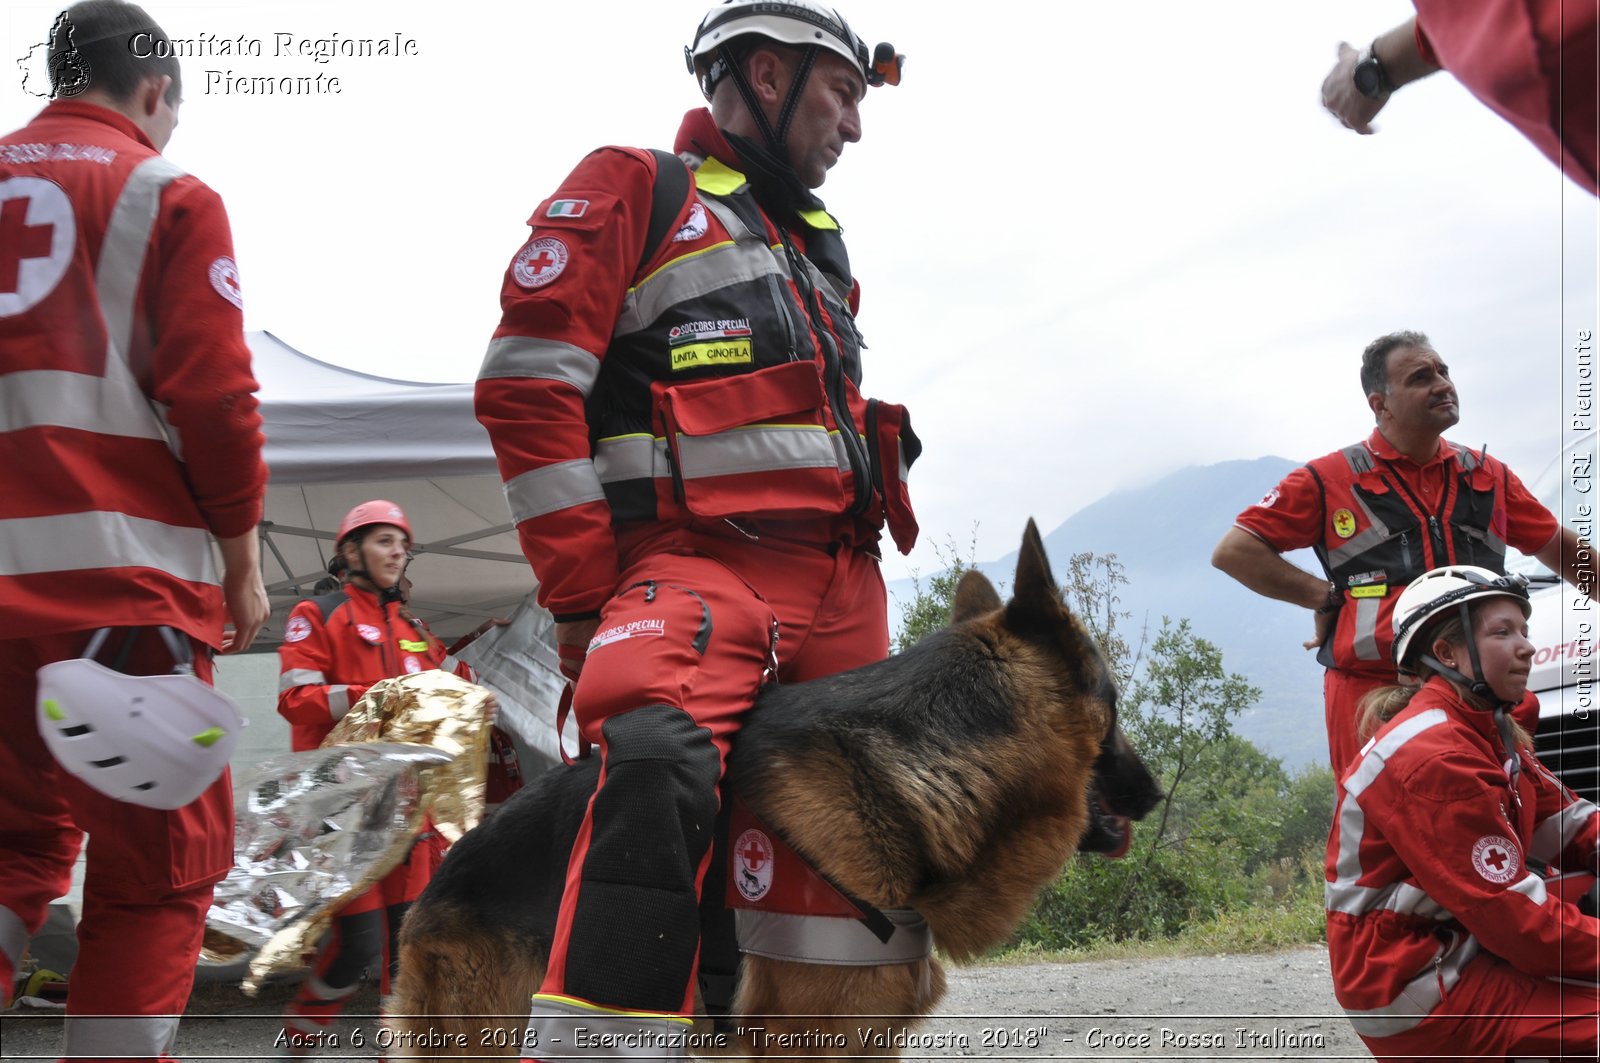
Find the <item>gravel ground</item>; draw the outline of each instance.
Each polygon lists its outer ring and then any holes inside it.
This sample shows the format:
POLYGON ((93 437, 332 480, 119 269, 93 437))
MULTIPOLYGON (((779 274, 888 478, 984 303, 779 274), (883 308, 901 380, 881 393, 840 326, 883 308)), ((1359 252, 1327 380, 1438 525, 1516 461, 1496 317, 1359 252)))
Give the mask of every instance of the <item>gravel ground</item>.
MULTIPOLYGON (((915 1032, 903 1055, 910 1060, 993 1059, 1371 1060, 1334 1002, 1325 951, 1318 947, 1263 954, 989 966, 949 970, 949 992, 936 1013, 915 1032)), ((234 982, 214 982, 197 986, 178 1045, 188 1063, 272 1058, 281 1010, 294 988, 286 983, 267 986, 254 1000, 243 996, 234 982)), ((53 1060, 60 1048, 60 1015, 23 1009, 0 1013, 0 1058, 53 1060)), ((334 1027, 339 1046, 327 1048, 329 1058, 373 1058, 375 1020, 349 1016, 334 1027)), ((369 987, 357 996, 351 1010, 365 1016, 376 1012, 377 996, 369 987)), ((818 1047, 802 1050, 824 1058, 849 1054, 847 1050, 818 1047)))

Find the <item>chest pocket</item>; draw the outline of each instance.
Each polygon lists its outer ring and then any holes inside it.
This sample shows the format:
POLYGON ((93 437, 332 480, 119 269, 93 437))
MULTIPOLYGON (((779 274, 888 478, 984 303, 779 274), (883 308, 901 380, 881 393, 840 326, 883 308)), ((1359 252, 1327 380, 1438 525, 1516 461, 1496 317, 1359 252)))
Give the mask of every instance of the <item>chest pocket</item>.
POLYGON ((1460 474, 1457 481, 1457 496, 1449 517, 1456 562, 1484 567, 1503 574, 1505 556, 1504 527, 1494 527, 1498 502, 1498 482, 1493 472, 1478 464, 1472 470, 1460 474))
POLYGON ((1351 485, 1352 495, 1368 510, 1375 522, 1372 526, 1377 534, 1355 537, 1367 539, 1358 556, 1350 558, 1352 568, 1364 570, 1381 568, 1389 572, 1389 585, 1402 587, 1420 572, 1425 556, 1421 539, 1422 529, 1417 516, 1393 487, 1379 475, 1371 474, 1362 477, 1351 485))

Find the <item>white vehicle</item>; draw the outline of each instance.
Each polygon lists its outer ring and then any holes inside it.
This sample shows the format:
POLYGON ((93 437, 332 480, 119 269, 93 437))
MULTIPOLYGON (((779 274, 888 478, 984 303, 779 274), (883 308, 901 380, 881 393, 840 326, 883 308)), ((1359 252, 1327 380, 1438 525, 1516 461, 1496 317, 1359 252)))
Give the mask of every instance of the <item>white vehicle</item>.
MULTIPOLYGON (((1541 701, 1541 715, 1535 743, 1538 757, 1572 789, 1590 801, 1600 803, 1600 686, 1597 680, 1596 640, 1600 637, 1600 607, 1573 585, 1557 580, 1553 583, 1537 582, 1530 588, 1533 608, 1529 636, 1537 647, 1529 686, 1541 701)), ((1595 436, 1587 433, 1566 448, 1528 489, 1584 541, 1598 543, 1595 531, 1600 492, 1595 485, 1595 436)), ((1509 551, 1507 569, 1536 579, 1555 579, 1538 561, 1509 551)))

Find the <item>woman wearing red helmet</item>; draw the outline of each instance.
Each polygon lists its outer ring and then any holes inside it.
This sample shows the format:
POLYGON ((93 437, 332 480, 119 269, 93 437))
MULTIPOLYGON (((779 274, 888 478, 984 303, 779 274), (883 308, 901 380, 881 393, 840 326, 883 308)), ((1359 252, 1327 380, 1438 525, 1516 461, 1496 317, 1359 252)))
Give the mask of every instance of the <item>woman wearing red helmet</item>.
MULTIPOLYGON (((281 668, 278 712, 291 723, 293 750, 317 749, 335 725, 373 684, 384 679, 452 665, 440 640, 406 610, 402 582, 409 559, 411 528, 403 511, 391 501, 372 500, 352 508, 338 529, 337 554, 328 568, 343 581, 337 590, 297 603, 286 622, 284 640, 279 649, 281 668)), ((436 858, 433 846, 418 844, 407 859, 376 886, 341 909, 315 963, 286 1012, 284 1029, 291 1049, 312 1047, 361 983, 364 973, 380 956, 380 992, 387 995, 398 951, 394 943, 404 911, 426 885, 436 858)))

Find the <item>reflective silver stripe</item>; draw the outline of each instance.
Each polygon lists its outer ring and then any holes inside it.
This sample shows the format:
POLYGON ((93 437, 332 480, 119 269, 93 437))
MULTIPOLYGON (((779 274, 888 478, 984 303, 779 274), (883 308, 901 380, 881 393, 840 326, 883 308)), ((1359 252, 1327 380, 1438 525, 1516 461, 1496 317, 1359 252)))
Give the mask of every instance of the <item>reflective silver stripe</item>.
POLYGON ((746 243, 721 243, 673 260, 642 281, 627 296, 613 332, 616 337, 640 331, 671 308, 723 288, 784 272, 764 243, 746 243))
POLYGON ((111 435, 164 440, 177 453, 175 436, 139 386, 128 363, 137 294, 149 239, 159 214, 161 193, 183 171, 157 155, 137 165, 126 180, 110 216, 97 265, 95 283, 100 313, 107 332, 107 351, 102 375, 43 370, 7 374, 0 404, 0 432, 39 426, 56 426, 111 435))
POLYGON ((1391 1036, 1415 1028, 1442 1002, 1443 996, 1452 990, 1459 981, 1464 967, 1479 953, 1479 942, 1469 935, 1454 952, 1444 955, 1436 968, 1434 963, 1429 963, 1402 989, 1398 998, 1386 1006, 1365 1010, 1345 1009, 1356 1033, 1369 1037, 1391 1036))
POLYGON ((67 1015, 65 1022, 64 1057, 164 1058, 170 1056, 178 1034, 180 1015, 118 1016, 67 1015))
POLYGON ((1526 897, 1537 906, 1543 906, 1548 899, 1548 894, 1542 878, 1535 874, 1529 873, 1516 883, 1508 888, 1507 892, 1517 893, 1526 897))
POLYGON ((534 378, 555 380, 568 383, 586 397, 590 394, 597 378, 600 364, 599 359, 586 350, 566 343, 529 337, 505 336, 491 340, 478 376, 479 380, 502 378, 534 378))
POLYGON ((1353 647, 1357 658, 1363 660, 1378 660, 1382 655, 1377 644, 1377 626, 1382 598, 1359 598, 1354 600, 1355 610, 1353 625, 1353 647))
POLYGON ((933 941, 930 926, 917 911, 909 909, 883 910, 896 929, 887 942, 883 942, 857 918, 793 915, 738 908, 735 913, 739 950, 743 953, 796 962, 854 966, 900 964, 926 960, 931 954, 933 941))
POLYGON ((1598 809, 1586 800, 1578 799, 1556 814, 1545 819, 1534 832, 1528 850, 1528 855, 1546 862, 1555 862, 1563 850, 1575 840, 1589 819, 1598 809))
POLYGON ((592 460, 576 459, 523 473, 504 484, 505 494, 513 520, 517 523, 552 512, 604 498, 604 492, 592 460))
POLYGON ((765 233, 754 234, 727 204, 706 195, 698 195, 698 202, 715 216, 728 232, 733 242, 717 244, 672 260, 647 277, 628 293, 612 335, 626 335, 646 327, 674 305, 724 287, 774 274, 786 275, 787 265, 774 259, 767 247, 765 233))
POLYGON ((838 468, 838 458, 828 430, 820 426, 790 425, 758 425, 705 436, 680 436, 677 443, 682 476, 686 479, 723 475, 780 471, 801 468, 838 468))
MULTIPOLYGON (((1378 740, 1369 742, 1356 770, 1346 781, 1346 795, 1338 810, 1339 849, 1335 859, 1335 880, 1325 884, 1325 905, 1328 910, 1358 915, 1399 900, 1399 893, 1391 887, 1376 889, 1358 885, 1362 872, 1359 856, 1360 845, 1365 829, 1365 818, 1357 798, 1381 775, 1388 759, 1409 740, 1430 728, 1447 722, 1449 716, 1441 709, 1432 709, 1421 713, 1397 726, 1378 740)), ((1412 911, 1421 907, 1421 903, 1413 898, 1404 898, 1412 911)))
POLYGON ((342 719, 348 712, 350 708, 349 690, 348 685, 332 685, 327 688, 327 696, 331 718, 336 721, 342 719))
POLYGON ((537 1045, 559 1056, 577 1056, 583 1059, 642 1060, 683 1059, 694 1030, 688 1018, 604 1010, 570 998, 536 995, 532 999, 525 1043, 533 1055, 540 1055, 531 1047, 537 1045))
POLYGON ((136 297, 149 238, 159 215, 161 195, 167 185, 183 175, 183 171, 160 156, 154 156, 137 165, 127 179, 109 219, 97 267, 95 283, 111 349, 117 361, 127 365, 136 297))
POLYGON ((189 582, 216 584, 218 579, 208 534, 203 529, 179 527, 120 513, 93 511, 80 513, 0 520, 0 577, 120 567, 159 568, 189 582))
MULTIPOLYGON (((18 965, 30 939, 26 926, 14 911, 6 907, 0 906, 0 953, 8 961, 13 972, 17 972, 18 965)), ((6 995, 10 992, 8 987, 0 996, 6 995)))
POLYGON ((594 467, 599 480, 603 484, 635 479, 671 476, 665 440, 642 434, 603 438, 597 442, 595 449, 594 467))
POLYGON ((1338 568, 1352 561, 1360 555, 1386 541, 1391 535, 1390 530, 1373 512, 1360 497, 1353 497, 1354 504, 1364 515, 1369 525, 1367 529, 1342 544, 1337 548, 1329 551, 1328 562, 1330 568, 1338 568))
POLYGON ((116 436, 169 441, 151 406, 129 382, 64 371, 38 370, 5 374, 0 389, 0 433, 36 427, 59 427, 116 436))
POLYGON ((290 669, 280 674, 280 694, 298 686, 311 685, 326 685, 326 678, 323 672, 305 669, 290 669))
POLYGON ((1341 449, 1340 453, 1344 456, 1352 472, 1358 476, 1375 468, 1372 454, 1363 443, 1356 443, 1341 449))

